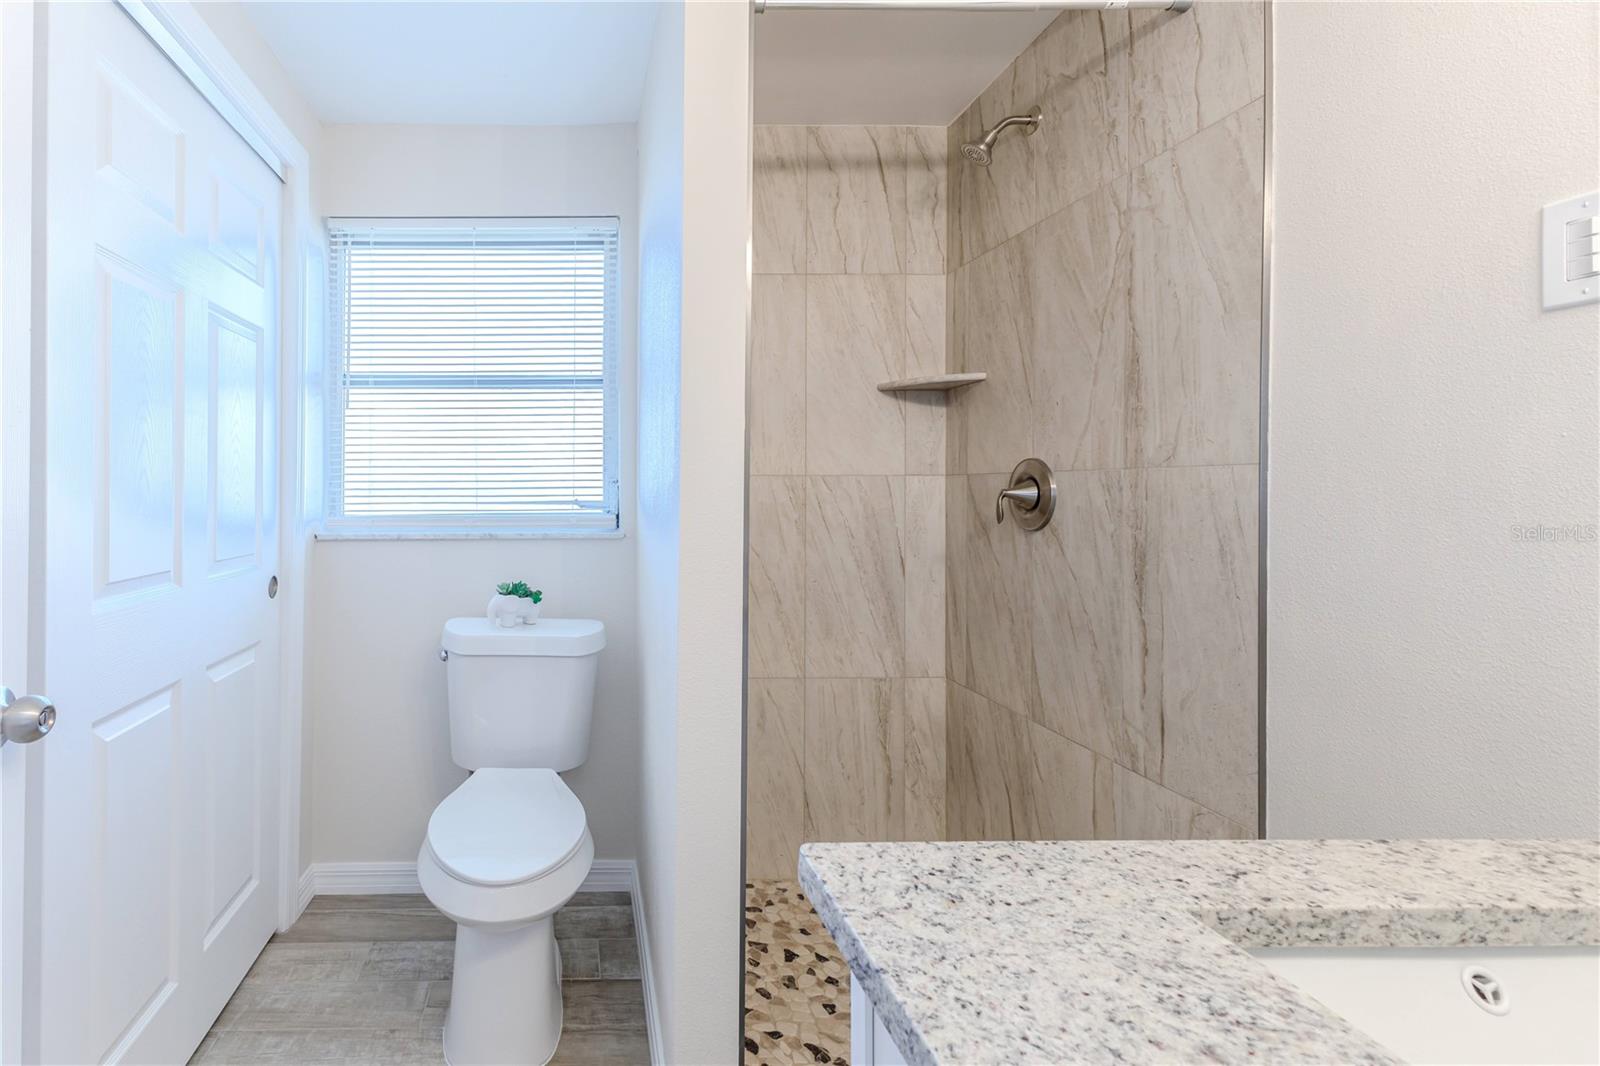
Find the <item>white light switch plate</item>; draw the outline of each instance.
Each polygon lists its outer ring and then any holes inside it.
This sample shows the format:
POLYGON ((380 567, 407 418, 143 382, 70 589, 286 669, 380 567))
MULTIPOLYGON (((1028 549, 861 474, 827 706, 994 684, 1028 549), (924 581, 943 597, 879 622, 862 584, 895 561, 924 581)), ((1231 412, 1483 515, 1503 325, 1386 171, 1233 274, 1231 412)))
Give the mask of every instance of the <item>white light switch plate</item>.
POLYGON ((1543 307, 1548 310, 1600 302, 1600 255, 1596 251, 1596 234, 1600 232, 1600 190, 1544 206, 1542 216, 1542 247, 1541 258, 1543 307))

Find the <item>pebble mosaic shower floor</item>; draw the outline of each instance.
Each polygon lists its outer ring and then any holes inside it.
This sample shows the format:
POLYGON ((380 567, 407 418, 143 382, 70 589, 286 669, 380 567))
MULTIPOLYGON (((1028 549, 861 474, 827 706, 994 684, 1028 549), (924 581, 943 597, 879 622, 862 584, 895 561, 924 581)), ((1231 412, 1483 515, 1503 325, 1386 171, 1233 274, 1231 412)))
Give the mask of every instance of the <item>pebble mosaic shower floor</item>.
POLYGON ((848 1065, 850 1035, 848 967, 797 884, 792 881, 760 881, 746 883, 745 944, 744 1063, 748 1066, 798 1066, 814 1064, 848 1065))

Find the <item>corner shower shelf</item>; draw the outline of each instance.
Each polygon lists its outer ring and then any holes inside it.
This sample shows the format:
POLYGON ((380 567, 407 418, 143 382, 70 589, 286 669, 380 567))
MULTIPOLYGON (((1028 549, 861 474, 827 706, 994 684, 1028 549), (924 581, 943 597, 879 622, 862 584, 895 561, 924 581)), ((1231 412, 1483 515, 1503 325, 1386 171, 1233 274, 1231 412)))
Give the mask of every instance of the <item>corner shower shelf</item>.
POLYGON ((889 393, 920 391, 932 391, 947 392, 986 380, 986 373, 981 372, 944 374, 916 377, 883 382, 877 386, 879 391, 889 393))

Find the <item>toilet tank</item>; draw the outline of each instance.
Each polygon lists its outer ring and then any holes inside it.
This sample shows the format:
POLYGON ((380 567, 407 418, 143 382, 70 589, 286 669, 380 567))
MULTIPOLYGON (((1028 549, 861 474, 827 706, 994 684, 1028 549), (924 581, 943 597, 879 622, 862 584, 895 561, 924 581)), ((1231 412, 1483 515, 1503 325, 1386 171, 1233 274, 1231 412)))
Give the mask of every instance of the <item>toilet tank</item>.
POLYGON ((585 762, 589 745, 599 652, 605 647, 605 629, 600 621, 575 619, 542 619, 536 625, 504 628, 482 617, 450 619, 445 625, 441 643, 445 656, 452 759, 461 768, 546 768, 564 772, 585 762))

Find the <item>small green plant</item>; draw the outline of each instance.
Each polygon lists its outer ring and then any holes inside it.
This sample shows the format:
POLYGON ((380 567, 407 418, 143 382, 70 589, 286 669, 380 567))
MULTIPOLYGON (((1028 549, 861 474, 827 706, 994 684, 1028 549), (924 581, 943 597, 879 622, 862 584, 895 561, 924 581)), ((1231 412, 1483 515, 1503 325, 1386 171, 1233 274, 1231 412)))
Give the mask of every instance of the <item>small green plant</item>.
POLYGON ((498 594, 530 599, 532 603, 537 604, 542 603, 542 590, 530 588, 525 581, 518 580, 514 582, 501 583, 496 586, 498 594))

